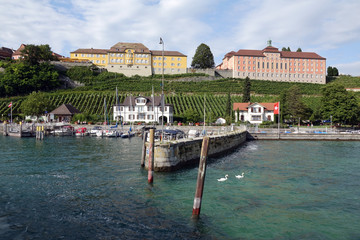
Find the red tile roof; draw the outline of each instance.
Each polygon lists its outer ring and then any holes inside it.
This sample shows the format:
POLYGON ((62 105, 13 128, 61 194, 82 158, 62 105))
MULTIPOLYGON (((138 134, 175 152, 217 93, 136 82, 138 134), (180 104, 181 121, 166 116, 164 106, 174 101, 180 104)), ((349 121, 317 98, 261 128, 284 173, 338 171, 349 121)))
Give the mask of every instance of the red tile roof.
POLYGON ((232 51, 228 53, 224 56, 224 58, 228 58, 234 56, 248 56, 261 57, 265 57, 264 52, 267 52, 280 53, 282 58, 289 58, 310 59, 317 59, 324 60, 327 58, 324 58, 317 54, 313 52, 297 52, 283 51, 279 51, 278 48, 272 47, 273 46, 269 46, 262 50, 252 50, 240 49, 240 50, 236 52, 232 51))
POLYGON ((150 53, 150 51, 146 46, 141 43, 129 43, 119 42, 110 48, 109 52, 125 52, 126 49, 134 49, 136 53, 150 53))
MULTIPOLYGON (((164 51, 164 56, 181 56, 185 57, 187 56, 177 51, 164 51)), ((157 56, 162 56, 162 51, 155 50, 151 50, 152 55, 157 56)))
POLYGON ((108 50, 104 49, 95 49, 92 48, 88 49, 78 49, 70 53, 77 53, 92 54, 107 54, 108 52, 108 50))

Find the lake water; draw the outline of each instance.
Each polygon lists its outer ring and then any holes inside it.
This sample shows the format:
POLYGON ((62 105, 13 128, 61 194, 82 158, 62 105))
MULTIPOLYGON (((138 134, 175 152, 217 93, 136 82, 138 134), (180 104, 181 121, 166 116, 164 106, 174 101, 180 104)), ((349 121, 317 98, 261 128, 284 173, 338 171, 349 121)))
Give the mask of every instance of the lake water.
POLYGON ((360 142, 294 141, 256 141, 248 142, 229 155, 216 159, 210 159, 208 164, 200 219, 196 221, 191 219, 197 174, 197 167, 170 173, 155 173, 153 186, 147 184, 147 171, 140 167, 141 149, 142 140, 138 138, 126 139, 110 139, 63 137, 48 137, 43 141, 0 136, 0 239, 360 239, 360 142), (225 173, 229 175, 228 181, 218 183, 217 178, 224 177, 225 173), (242 180, 234 177, 243 172, 245 176, 242 180))

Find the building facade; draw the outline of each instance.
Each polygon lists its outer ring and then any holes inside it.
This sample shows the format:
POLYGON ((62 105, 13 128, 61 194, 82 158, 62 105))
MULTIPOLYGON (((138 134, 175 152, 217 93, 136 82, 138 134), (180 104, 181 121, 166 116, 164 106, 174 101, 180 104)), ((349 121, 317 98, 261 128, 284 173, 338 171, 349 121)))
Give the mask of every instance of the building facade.
POLYGON ((122 73, 128 76, 138 75, 143 76, 149 76, 153 74, 162 74, 162 70, 164 67, 164 74, 171 74, 186 73, 187 67, 187 56, 177 51, 163 51, 149 50, 147 47, 140 43, 126 43, 120 42, 108 49, 79 49, 70 53, 70 58, 73 62, 77 60, 82 61, 87 60, 100 67, 105 68, 110 72, 122 73), (164 53, 164 59, 162 56, 164 53))
POLYGON ((242 122, 249 122, 253 124, 260 124, 267 121, 274 121, 274 105, 277 103, 234 103, 233 105, 233 109, 235 113, 235 122, 241 121, 242 122))
POLYGON ((149 97, 139 96, 135 97, 131 96, 125 97, 124 103, 117 105, 113 105, 113 116, 114 120, 121 121, 129 123, 134 122, 143 122, 148 123, 155 122, 160 124, 163 116, 164 116, 164 123, 173 123, 173 104, 164 104, 164 112, 162 112, 161 100, 161 96, 149 97))
POLYGON ((268 41, 268 46, 262 50, 240 50, 236 52, 233 51, 226 54, 223 59, 222 63, 216 67, 216 69, 223 70, 231 70, 233 78, 244 78, 248 77, 251 79, 276 81, 287 82, 297 82, 323 84, 326 84, 326 59, 313 52, 302 52, 280 51, 271 45, 271 40, 268 41))

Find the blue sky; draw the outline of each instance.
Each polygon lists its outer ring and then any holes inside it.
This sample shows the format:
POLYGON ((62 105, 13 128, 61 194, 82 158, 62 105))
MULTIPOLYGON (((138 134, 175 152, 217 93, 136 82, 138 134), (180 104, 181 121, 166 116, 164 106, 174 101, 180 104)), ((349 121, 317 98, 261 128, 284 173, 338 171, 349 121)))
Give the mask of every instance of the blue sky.
POLYGON ((201 43, 207 44, 213 53, 216 64, 220 64, 224 55, 228 52, 243 49, 262 49, 266 47, 267 40, 271 39, 274 46, 279 48, 288 47, 295 51, 299 46, 304 51, 317 53, 323 57, 327 58, 327 65, 337 67, 342 74, 348 74, 360 77, 360 0, 354 0, 237 0, 87 0, 0 0, 1 12, 0 19, 1 25, 0 46, 17 49, 21 43, 30 44, 49 44, 54 52, 67 56, 78 48, 94 48, 107 49, 119 42, 141 42, 151 50, 161 50, 159 43, 160 36, 164 41, 166 50, 180 51, 188 56, 188 67, 190 65, 196 49, 201 43))

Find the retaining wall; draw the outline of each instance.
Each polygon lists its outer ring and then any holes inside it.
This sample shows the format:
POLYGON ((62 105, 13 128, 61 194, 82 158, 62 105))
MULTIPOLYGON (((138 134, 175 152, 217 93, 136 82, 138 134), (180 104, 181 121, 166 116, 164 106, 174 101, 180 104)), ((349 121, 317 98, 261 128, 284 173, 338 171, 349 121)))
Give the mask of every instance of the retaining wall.
MULTIPOLYGON (((190 140, 181 140, 165 143, 155 143, 154 152, 154 171, 171 171, 179 169, 184 166, 189 165, 194 165, 199 163, 201 149, 202 143, 202 138, 195 138, 190 140)), ((235 131, 233 132, 218 136, 210 136, 210 140, 208 156, 213 157, 221 155, 227 153, 232 150, 238 147, 246 141, 247 131, 235 131)), ((148 150, 147 151, 145 165, 147 168, 148 160, 148 150)), ((149 143, 147 143, 146 148, 148 149, 149 143)))
POLYGON ((248 133, 247 135, 247 139, 250 140, 308 140, 310 141, 315 140, 336 141, 359 141, 360 139, 360 134, 335 133, 319 134, 312 134, 292 133, 286 134, 280 133, 280 135, 275 133, 248 133))

